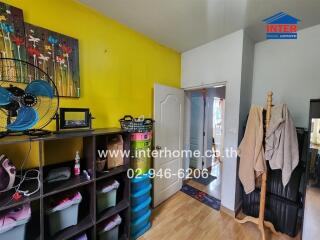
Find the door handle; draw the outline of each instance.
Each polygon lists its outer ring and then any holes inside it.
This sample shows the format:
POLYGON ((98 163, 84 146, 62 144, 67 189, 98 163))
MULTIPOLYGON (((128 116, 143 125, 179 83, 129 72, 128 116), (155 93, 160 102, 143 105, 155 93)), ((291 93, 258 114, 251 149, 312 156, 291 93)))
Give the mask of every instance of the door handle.
POLYGON ((162 147, 157 145, 156 148, 156 150, 161 150, 162 148, 162 147))

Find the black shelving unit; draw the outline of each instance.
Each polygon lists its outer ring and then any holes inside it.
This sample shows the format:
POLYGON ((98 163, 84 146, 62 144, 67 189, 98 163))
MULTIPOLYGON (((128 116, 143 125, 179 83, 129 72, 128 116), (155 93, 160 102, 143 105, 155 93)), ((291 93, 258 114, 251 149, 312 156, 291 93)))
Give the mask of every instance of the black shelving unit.
POLYGON ((51 135, 46 137, 35 137, 17 136, 7 137, 0 139, 0 152, 1 146, 19 144, 29 144, 30 141, 34 142, 38 142, 40 180, 41 182, 40 191, 17 202, 11 199, 12 191, 0 195, 0 213, 25 203, 30 203, 32 210, 32 216, 30 221, 27 225, 27 229, 26 240, 63 240, 74 239, 81 234, 86 233, 89 239, 95 240, 100 227, 104 222, 115 214, 119 214, 122 219, 119 234, 120 239, 129 239, 130 233, 130 182, 126 173, 130 165, 130 157, 124 157, 124 165, 111 169, 107 172, 103 173, 96 172, 97 149, 106 149, 108 138, 118 134, 122 135, 124 143, 124 150, 130 151, 130 134, 120 129, 113 128, 111 129, 98 129, 93 131, 75 132, 71 132, 51 135), (63 230, 52 236, 49 235, 48 222, 46 211, 47 204, 52 197, 61 196, 72 191, 79 191, 83 198, 79 208, 78 224, 63 230), (45 181, 48 171, 53 168, 66 166, 73 167, 74 160, 70 159, 59 159, 59 163, 52 164, 48 159, 59 154, 60 149, 51 149, 58 145, 68 149, 68 143, 73 140, 78 141, 82 147, 81 172, 85 169, 91 177, 89 181, 83 175, 77 176, 73 176, 68 180, 50 184, 45 181), (96 195, 97 187, 110 179, 117 179, 120 183, 120 187, 117 194, 117 205, 98 214, 96 210, 96 195))

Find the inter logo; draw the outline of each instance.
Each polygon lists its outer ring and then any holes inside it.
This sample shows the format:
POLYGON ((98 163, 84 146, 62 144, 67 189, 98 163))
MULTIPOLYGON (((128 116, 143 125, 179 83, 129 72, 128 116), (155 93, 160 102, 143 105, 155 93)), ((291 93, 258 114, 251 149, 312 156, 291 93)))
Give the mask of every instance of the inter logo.
POLYGON ((266 35, 266 39, 297 39, 297 32, 298 28, 297 25, 300 21, 300 20, 287 14, 283 12, 281 12, 263 20, 264 23, 266 23, 266 29, 265 27, 266 35))

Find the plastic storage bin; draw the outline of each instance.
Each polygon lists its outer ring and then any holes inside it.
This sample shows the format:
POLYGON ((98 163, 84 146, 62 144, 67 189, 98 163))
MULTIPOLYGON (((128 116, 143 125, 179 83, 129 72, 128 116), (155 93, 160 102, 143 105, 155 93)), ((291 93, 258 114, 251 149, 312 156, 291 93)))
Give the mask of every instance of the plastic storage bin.
POLYGON ((78 215, 79 205, 82 200, 82 195, 78 192, 72 197, 64 200, 59 204, 56 206, 52 208, 47 210, 47 214, 49 218, 49 228, 51 236, 52 236, 56 233, 64 229, 77 224, 78 222, 78 215))
POLYGON ((149 223, 150 225, 151 210, 148 210, 145 214, 136 220, 132 222, 131 223, 131 236, 133 237, 137 236, 139 232, 145 228, 149 223))
POLYGON ((100 213, 106 209, 112 207, 116 206, 117 192, 118 187, 119 189, 120 183, 115 180, 111 182, 109 182, 97 192, 97 209, 98 213, 100 213))
POLYGON ((145 214, 150 210, 150 204, 152 200, 150 196, 146 201, 140 204, 135 207, 134 206, 131 210, 131 220, 135 220, 141 217, 145 214))
POLYGON ((152 131, 148 132, 140 133, 132 133, 131 136, 131 141, 138 141, 147 140, 151 140, 152 136, 152 131))
POLYGON ((5 239, 18 240, 25 240, 26 225, 29 221, 31 217, 31 209, 29 204, 25 204, 25 205, 14 208, 0 217, 0 221, 2 222, 2 225, 0 229, 0 239, 7 240, 5 239))
POLYGON ((24 240, 25 238, 26 226, 27 222, 23 223, 19 224, 21 225, 15 227, 11 229, 6 231, 7 232, 0 233, 0 239, 7 240, 24 240))
POLYGON ((132 160, 132 168, 134 171, 136 176, 138 176, 142 174, 146 174, 149 170, 151 167, 151 159, 147 157, 137 157, 132 160))
POLYGON ((144 175, 140 175, 131 179, 131 192, 134 193, 144 189, 150 184, 150 175, 148 174, 142 174, 144 175))
POLYGON ((131 194, 131 206, 133 207, 138 205, 146 201, 147 201, 150 196, 150 191, 152 187, 152 186, 150 183, 146 188, 139 191, 131 194))
POLYGON ((131 239, 135 240, 136 239, 140 237, 141 236, 151 228, 151 223, 149 222, 146 226, 141 229, 141 230, 134 234, 131 234, 131 239))
POLYGON ((151 147, 151 140, 144 140, 140 141, 132 141, 131 144, 131 149, 135 149, 133 150, 140 149, 147 149, 151 147))
POLYGON ((119 226, 117 226, 112 229, 108 231, 105 231, 99 232, 99 240, 118 240, 119 238, 119 226))
POLYGON ((110 219, 112 220, 107 221, 107 222, 103 228, 102 228, 98 234, 99 235, 98 238, 100 240, 118 240, 119 238, 119 225, 121 224, 122 220, 120 216, 118 215, 115 216, 110 219))

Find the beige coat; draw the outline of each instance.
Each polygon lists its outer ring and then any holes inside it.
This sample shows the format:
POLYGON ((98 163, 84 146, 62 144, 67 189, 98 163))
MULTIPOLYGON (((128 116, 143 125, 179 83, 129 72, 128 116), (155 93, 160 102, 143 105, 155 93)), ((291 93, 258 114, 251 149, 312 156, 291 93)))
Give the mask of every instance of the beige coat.
POLYGON ((246 129, 244 137, 239 147, 238 155, 240 156, 239 177, 244 187, 245 193, 248 194, 255 190, 255 179, 261 175, 265 171, 266 167, 263 144, 264 131, 263 126, 263 108, 258 106, 252 106, 249 115, 246 129))
POLYGON ((286 186, 290 179, 292 171, 295 169, 299 162, 299 155, 297 133, 296 128, 293 121, 289 111, 287 105, 283 104, 272 108, 271 118, 269 127, 266 133, 266 150, 265 154, 266 158, 269 162, 271 169, 282 169, 282 182, 284 187, 286 186))

